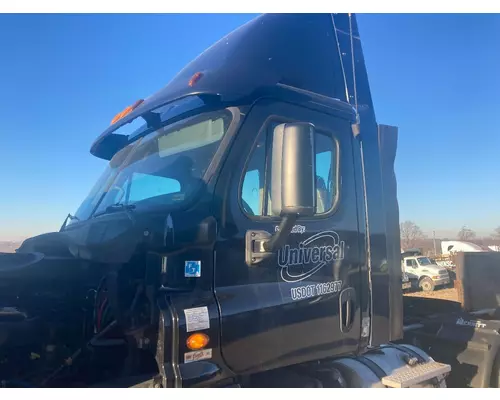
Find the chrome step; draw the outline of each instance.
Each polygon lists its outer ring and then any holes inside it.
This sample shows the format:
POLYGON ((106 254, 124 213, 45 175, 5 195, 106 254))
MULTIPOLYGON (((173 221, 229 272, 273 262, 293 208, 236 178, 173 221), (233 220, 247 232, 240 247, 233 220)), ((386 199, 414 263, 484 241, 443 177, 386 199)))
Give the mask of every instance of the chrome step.
POLYGON ((422 383, 430 379, 449 373, 452 370, 450 365, 440 363, 432 360, 428 362, 416 365, 411 367, 407 366, 397 369, 390 375, 382 378, 382 384, 388 387, 395 388, 405 388, 422 383))

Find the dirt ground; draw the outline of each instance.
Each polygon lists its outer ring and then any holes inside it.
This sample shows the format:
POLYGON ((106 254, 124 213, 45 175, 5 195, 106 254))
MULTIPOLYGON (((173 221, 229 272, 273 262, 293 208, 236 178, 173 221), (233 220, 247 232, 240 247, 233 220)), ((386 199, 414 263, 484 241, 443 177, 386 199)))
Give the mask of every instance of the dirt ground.
POLYGON ((428 298, 433 298, 458 302, 458 296, 457 292, 455 288, 445 288, 443 289, 438 289, 432 292, 418 292, 406 293, 405 296, 423 297, 428 298))

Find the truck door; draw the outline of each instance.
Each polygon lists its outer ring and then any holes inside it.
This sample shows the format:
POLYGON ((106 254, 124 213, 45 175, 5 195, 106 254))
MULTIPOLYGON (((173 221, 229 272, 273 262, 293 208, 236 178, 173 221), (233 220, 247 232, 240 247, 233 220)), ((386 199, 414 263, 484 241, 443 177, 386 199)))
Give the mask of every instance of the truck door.
POLYGON ((419 267, 415 259, 406 259, 405 262, 405 269, 410 279, 418 279, 420 275, 419 267))
POLYGON ((284 103, 265 100, 252 107, 229 153, 217 184, 215 199, 220 208, 220 231, 215 254, 215 293, 221 312, 221 351, 227 365, 236 373, 249 373, 336 355, 356 352, 360 341, 360 295, 361 291, 358 226, 353 161, 353 138, 349 121, 340 117, 284 103), (248 230, 275 233, 280 223, 280 217, 272 215, 270 189, 271 147, 274 126, 284 122, 311 122, 315 127, 317 198, 317 215, 307 219, 298 219, 285 245, 275 256, 255 265, 247 265, 245 258, 245 234, 248 230))

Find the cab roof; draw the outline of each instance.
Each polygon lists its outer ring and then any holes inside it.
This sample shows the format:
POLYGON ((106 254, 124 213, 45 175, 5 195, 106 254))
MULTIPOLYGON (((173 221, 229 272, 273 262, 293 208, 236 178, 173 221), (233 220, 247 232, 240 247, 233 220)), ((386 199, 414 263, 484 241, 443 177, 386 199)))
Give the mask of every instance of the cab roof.
MULTIPOLYGON (((346 60, 341 59, 342 47, 347 48, 351 43, 346 42, 346 34, 351 28, 353 39, 360 40, 355 17, 347 14, 263 14, 238 28, 224 37, 206 50, 179 72, 164 88, 138 104, 136 108, 114 123, 99 136, 91 147, 91 153, 98 157, 108 159, 120 148, 126 145, 127 137, 114 137, 113 132, 144 113, 158 107, 191 95, 203 96, 207 99, 224 103, 250 102, 259 95, 259 89, 274 87, 280 85, 314 93, 339 102, 350 103, 348 94, 349 78, 353 76, 344 67, 346 60)), ((372 103, 370 94, 364 96, 365 91, 361 90, 357 97, 370 108, 372 103)))

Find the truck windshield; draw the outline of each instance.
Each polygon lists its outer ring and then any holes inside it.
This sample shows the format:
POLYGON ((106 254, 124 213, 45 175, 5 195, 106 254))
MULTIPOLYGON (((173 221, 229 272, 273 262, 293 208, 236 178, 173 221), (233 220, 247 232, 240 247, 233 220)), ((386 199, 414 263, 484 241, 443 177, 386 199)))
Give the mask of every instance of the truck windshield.
POLYGON ((204 184, 204 176, 222 139, 232 120, 232 114, 227 110, 221 110, 216 112, 201 114, 174 124, 165 126, 153 131, 124 147, 113 156, 105 170, 78 209, 72 222, 84 221, 94 215, 105 213, 111 206, 122 205, 140 208, 158 205, 171 205, 180 203, 185 201, 204 184))
POLYGON ((435 264, 427 257, 420 257, 418 258, 417 259, 419 264, 423 266, 435 264))

